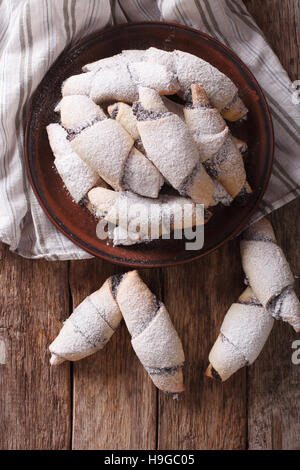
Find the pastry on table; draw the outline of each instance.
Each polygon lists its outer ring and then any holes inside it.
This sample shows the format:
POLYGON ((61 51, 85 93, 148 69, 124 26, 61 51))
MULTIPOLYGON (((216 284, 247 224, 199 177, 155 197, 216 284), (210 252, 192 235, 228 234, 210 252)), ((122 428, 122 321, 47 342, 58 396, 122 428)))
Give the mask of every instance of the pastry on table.
POLYGON ((294 277, 282 249, 278 246, 274 232, 270 222, 265 217, 249 227, 243 234, 243 238, 240 243, 242 262, 247 281, 251 287, 255 295, 264 307, 275 319, 287 322, 294 328, 296 332, 300 332, 300 304, 294 289, 294 277))
MULTIPOLYGON (((219 201, 220 186, 208 175, 201 162, 198 150, 185 122, 177 115, 168 111, 158 93, 150 88, 140 87, 139 92, 139 101, 133 104, 133 112, 137 120, 137 127, 148 158, 152 161, 166 180, 181 194, 192 198, 194 202, 202 204, 206 207, 210 207, 216 205, 219 201)), ((222 198, 227 192, 223 191, 222 198)))
POLYGON ((120 278, 119 284, 115 286, 116 298, 127 327, 131 336, 131 343, 137 355, 156 387, 166 392, 174 394, 179 393, 184 391, 183 375, 182 371, 185 359, 181 341, 172 323, 168 313, 163 303, 157 299, 142 280, 137 271, 131 271, 120 278))
POLYGON ((88 195, 92 212, 99 218, 103 218, 108 222, 121 227, 125 230, 137 234, 136 241, 144 240, 149 242, 150 230, 151 227, 151 239, 156 239, 164 235, 168 235, 170 230, 180 229, 184 229, 205 223, 209 215, 200 210, 190 199, 175 195, 162 194, 156 199, 144 198, 129 192, 117 192, 99 187, 91 190, 88 195))
POLYGON ((51 355, 50 361, 51 365, 58 365, 66 360, 71 361, 77 361, 100 350, 106 345, 121 321, 121 313, 114 295, 114 287, 115 281, 114 276, 106 281, 101 288, 84 299, 65 322, 59 334, 49 347, 51 355))
MULTIPOLYGON (((184 110, 185 120, 199 151, 201 161, 209 174, 217 179, 223 186, 232 198, 242 202, 247 201, 248 197, 253 193, 248 183, 243 159, 239 149, 232 137, 228 127, 226 123, 217 109, 212 107, 209 100, 205 89, 198 85, 192 83, 191 90, 191 104, 187 105, 184 110)), ((241 141, 237 142, 241 147, 241 141)))
POLYGON ((206 375, 211 378, 226 381, 230 376, 243 367, 251 365, 258 357, 272 329, 274 323, 274 319, 265 309, 256 298, 249 286, 241 295, 237 301, 231 306, 226 314, 220 329, 220 333, 209 355, 209 365, 206 371, 206 375))
POLYGON ((55 157, 54 164, 65 185, 73 200, 77 203, 81 201, 92 187, 102 185, 104 183, 97 172, 80 158, 73 150, 68 139, 68 135, 65 129, 56 123, 48 125, 47 128, 48 137, 51 148, 55 157))
MULTIPOLYGON (((245 117, 248 111, 238 94, 238 89, 228 77, 206 61, 186 52, 176 50, 172 52, 169 52, 152 47, 146 50, 128 50, 109 58, 99 60, 84 66, 83 71, 90 73, 105 68, 112 67, 116 64, 122 64, 127 66, 133 62, 147 62, 159 64, 172 72, 177 77, 182 96, 187 93, 192 83, 196 83, 205 87, 211 102, 222 114, 225 119, 232 121, 236 121, 245 117)), ((116 97, 112 99, 119 100, 116 97)))
POLYGON ((158 300, 141 279, 137 271, 133 271, 122 275, 115 275, 108 279, 99 290, 84 299, 65 322, 59 334, 49 347, 51 355, 50 365, 58 365, 67 360, 76 361, 93 354, 105 346, 118 326, 123 315, 126 325, 132 337, 132 345, 137 355, 156 386, 165 392, 178 393, 184 390, 182 369, 184 364, 184 354, 181 342, 163 303, 158 300))
POLYGON ((75 153, 112 187, 117 190, 129 190, 148 197, 156 198, 163 183, 163 178, 153 164, 140 152, 133 146, 134 140, 119 123, 112 119, 108 119, 102 109, 87 96, 74 95, 64 97, 60 102, 57 108, 61 116, 61 122, 71 136, 70 144, 75 153))

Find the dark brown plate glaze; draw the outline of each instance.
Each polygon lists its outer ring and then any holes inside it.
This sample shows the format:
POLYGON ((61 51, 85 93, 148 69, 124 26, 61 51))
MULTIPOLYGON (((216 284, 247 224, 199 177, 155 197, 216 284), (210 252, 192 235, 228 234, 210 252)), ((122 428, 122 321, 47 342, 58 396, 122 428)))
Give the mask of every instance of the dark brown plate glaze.
POLYGON ((120 25, 92 35, 74 47, 62 53, 45 76, 34 94, 26 128, 25 143, 25 151, 28 173, 32 186, 41 205, 50 219, 64 234, 81 247, 92 254, 112 262, 130 266, 158 267, 183 263, 200 257, 215 249, 239 233, 257 207, 267 187, 272 167, 274 141, 272 122, 267 103, 259 86, 252 74, 236 55, 216 40, 189 27, 167 23, 153 22, 120 25), (96 238, 96 221, 85 208, 73 203, 53 165, 54 158, 48 142, 46 127, 49 123, 58 121, 58 116, 53 110, 60 97, 61 84, 67 77, 80 72, 83 65, 98 59, 111 56, 125 49, 145 49, 152 46, 167 50, 178 49, 189 52, 206 60, 230 77, 238 87, 239 93, 249 110, 247 121, 241 125, 237 124, 230 126, 234 135, 247 141, 250 149, 246 164, 248 179, 254 191, 252 197, 244 208, 235 203, 230 207, 219 210, 205 226, 205 246, 199 251, 185 251, 185 240, 162 240, 133 247, 115 247, 96 238))

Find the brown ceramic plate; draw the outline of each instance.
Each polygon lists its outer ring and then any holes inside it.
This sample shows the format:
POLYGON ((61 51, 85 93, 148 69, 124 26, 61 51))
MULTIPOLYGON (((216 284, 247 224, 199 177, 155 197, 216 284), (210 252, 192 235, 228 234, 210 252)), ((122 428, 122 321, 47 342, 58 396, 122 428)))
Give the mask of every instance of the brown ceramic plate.
POLYGON ((25 140, 25 153, 29 177, 38 200, 52 222, 68 237, 85 250, 94 255, 116 263, 132 266, 158 267, 183 263, 200 257, 215 249, 236 235, 246 223, 257 207, 267 186, 271 171, 273 155, 273 127, 267 103, 259 86, 252 74, 236 55, 216 40, 189 27, 167 23, 153 22, 120 25, 92 35, 74 47, 62 53, 41 82, 34 95, 28 119, 25 140), (238 87, 239 93, 249 110, 248 120, 242 125, 233 124, 232 128, 234 135, 247 141, 249 146, 249 155, 246 163, 248 179, 254 191, 253 196, 245 207, 234 204, 230 207, 222 209, 205 225, 205 244, 201 251, 185 251, 185 240, 160 240, 134 247, 115 247, 96 238, 96 221, 84 208, 72 202, 53 166, 53 157, 47 138, 46 125, 59 119, 53 110, 60 97, 61 84, 67 77, 80 72, 83 65, 98 59, 111 56, 125 49, 145 49, 151 46, 167 50, 178 49, 189 52, 206 60, 229 76, 238 87))

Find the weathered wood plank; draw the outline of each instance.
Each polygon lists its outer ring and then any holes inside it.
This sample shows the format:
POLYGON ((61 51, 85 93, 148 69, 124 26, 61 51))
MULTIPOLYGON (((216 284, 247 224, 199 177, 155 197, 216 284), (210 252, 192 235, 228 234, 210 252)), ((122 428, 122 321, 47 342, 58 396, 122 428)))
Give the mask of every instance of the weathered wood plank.
POLYGON ((299 79, 300 49, 300 4, 299 0, 243 0, 250 13, 254 18, 258 25, 262 30, 266 38, 276 54, 277 54, 283 66, 289 74, 292 80, 299 79))
MULTIPOLYGON (((293 365, 291 359, 293 351, 291 347, 294 340, 299 338, 288 325, 276 323, 275 327, 265 348, 258 360, 248 371, 248 423, 249 449, 300 449, 300 394, 299 389, 300 365, 293 365)), ((247 7, 261 28, 289 74, 292 80, 298 79, 300 72, 300 2, 296 0, 267 0, 263 2, 255 0, 245 0, 247 7)), ((300 227, 295 216, 300 211, 300 201, 298 200, 277 211, 272 215, 272 219, 277 237, 290 262, 295 275, 300 276, 300 227)), ((296 286, 298 295, 300 295, 300 282, 297 278, 296 286)))
MULTIPOLYGON (((96 354, 73 364, 74 391, 73 396, 73 449, 154 449, 156 440, 156 403, 157 397, 155 388, 135 355, 130 343, 130 336, 123 322, 105 348, 96 354)), ((85 297, 100 287, 107 278, 117 272, 127 272, 100 259, 71 263, 70 283, 74 306, 78 305, 85 297)), ((159 297, 159 270, 154 271, 141 271, 143 278, 159 297)))
POLYGON ((69 308, 68 295, 67 263, 25 260, 11 253, 6 246, 0 245, 1 256, 0 283, 2 287, 0 294, 1 319, 0 324, 0 414, 1 418, 0 435, 0 449, 69 449, 71 424, 70 413, 70 372, 67 364, 56 370, 50 370, 48 346, 59 330, 60 322, 69 308))
MULTIPOLYGON (((250 368, 248 386, 249 402, 247 407, 245 371, 241 371, 223 385, 208 382, 202 377, 206 366, 206 357, 215 339, 219 326, 228 307, 242 289, 239 251, 235 241, 200 262, 189 266, 170 269, 165 272, 165 301, 183 338, 187 358, 186 377, 187 391, 179 402, 173 402, 160 394, 159 421, 159 449, 226 448, 247 448, 247 440, 249 432, 249 447, 264 447, 263 442, 269 439, 266 448, 298 448, 299 394, 296 387, 299 367, 296 371, 290 360, 290 350, 292 331, 287 331, 283 334, 278 324, 264 354, 257 362, 257 367, 260 372, 254 380, 255 368, 250 368), (246 423, 247 412, 249 415, 248 430, 246 423), (274 391, 281 386, 281 393, 274 391)), ((287 67, 292 78, 297 78, 297 66, 299 54, 299 38, 296 31, 291 38, 290 29, 298 20, 294 17, 299 9, 299 2, 292 1, 284 2, 275 1, 260 2, 252 0, 245 2, 252 12, 257 11, 257 20, 276 51, 286 50, 282 57, 282 64, 287 67), (275 28, 267 29, 270 22, 275 28)), ((289 215, 286 219, 286 224, 281 223, 281 231, 287 231, 291 240, 295 241, 295 236, 289 228, 294 218, 289 215)), ((299 260, 295 260, 295 264, 299 270, 299 260)), ((278 213, 286 214, 284 209, 278 213)))
MULTIPOLYGON (((299 387, 300 375, 300 365, 292 364, 292 355, 294 351, 292 347, 293 342, 299 338, 289 325, 276 322, 275 326, 268 341, 261 355, 254 365, 248 369, 248 423, 249 449, 272 449, 277 450, 300 449, 300 391, 299 387)), ((286 254, 295 275, 297 275, 296 290, 299 297, 300 294, 300 284, 299 280, 300 274, 300 225, 294 222, 294 214, 300 210, 300 200, 276 212, 272 218, 277 237, 286 254)))
POLYGON ((186 357, 185 376, 186 392, 176 401, 160 393, 159 398, 159 426, 158 445, 159 449, 242 449, 246 447, 246 380, 245 371, 241 371, 223 385, 205 377, 204 373, 208 363, 208 354, 218 334, 220 325, 226 311, 243 289, 241 266, 239 256, 239 247, 237 241, 233 241, 212 254, 192 264, 164 270, 164 300, 183 343, 186 357))

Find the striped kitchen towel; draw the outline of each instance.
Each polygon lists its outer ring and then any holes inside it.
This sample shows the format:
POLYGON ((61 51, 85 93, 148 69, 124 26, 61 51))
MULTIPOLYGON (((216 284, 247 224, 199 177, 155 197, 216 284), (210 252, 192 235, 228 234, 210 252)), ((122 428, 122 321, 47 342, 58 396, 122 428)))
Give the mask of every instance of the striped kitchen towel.
POLYGON ((238 54, 251 70, 261 85, 270 105, 275 127, 276 145, 275 163, 269 186, 259 210, 256 215, 256 219, 278 208, 297 197, 300 192, 300 107, 299 100, 290 80, 259 29, 240 0, 72 0, 0 0, 0 88, 1 100, 0 133, 0 240, 10 245, 11 250, 29 258, 64 259, 82 259, 90 256, 61 234, 51 223, 41 209, 31 189, 26 175, 23 150, 23 133, 30 97, 48 69, 65 47, 80 40, 85 36, 108 25, 133 21, 162 20, 186 24, 214 36, 238 54))

